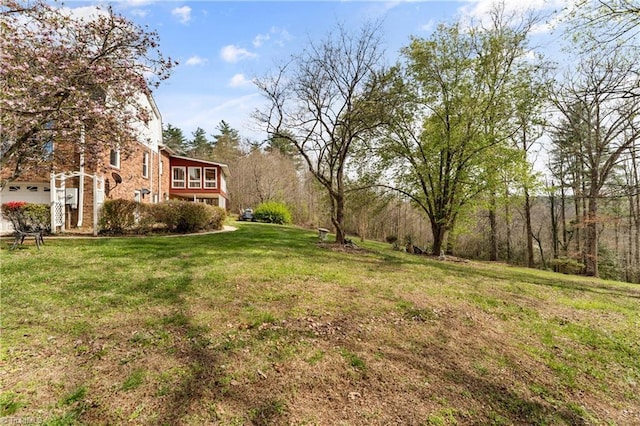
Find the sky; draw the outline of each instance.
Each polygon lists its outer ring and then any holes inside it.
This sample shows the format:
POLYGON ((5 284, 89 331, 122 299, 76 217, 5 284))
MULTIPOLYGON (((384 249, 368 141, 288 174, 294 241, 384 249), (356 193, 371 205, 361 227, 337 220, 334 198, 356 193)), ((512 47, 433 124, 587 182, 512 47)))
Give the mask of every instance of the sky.
MULTIPOLYGON (((251 80, 265 75, 291 56, 300 52, 312 41, 320 41, 339 24, 356 29, 367 22, 380 21, 387 63, 395 63, 400 57, 400 49, 408 45, 412 36, 427 38, 440 22, 452 22, 457 19, 484 19, 494 0, 438 1, 404 0, 386 1, 334 0, 314 1, 182 1, 125 0, 111 3, 115 10, 137 24, 159 33, 161 53, 179 62, 170 78, 162 82, 153 95, 163 119, 163 124, 180 128, 188 140, 199 126, 210 135, 218 133, 216 129, 223 119, 245 139, 260 142, 267 137, 251 118, 251 113, 266 103, 251 80)), ((516 10, 532 9, 546 14, 563 8, 567 0, 503 0, 507 9, 516 10)), ((542 26, 536 31, 544 42, 536 44, 542 49, 551 48, 557 44, 557 37, 550 36, 546 26, 542 26)), ((75 10, 98 3, 90 1, 66 1, 65 6, 75 10)))

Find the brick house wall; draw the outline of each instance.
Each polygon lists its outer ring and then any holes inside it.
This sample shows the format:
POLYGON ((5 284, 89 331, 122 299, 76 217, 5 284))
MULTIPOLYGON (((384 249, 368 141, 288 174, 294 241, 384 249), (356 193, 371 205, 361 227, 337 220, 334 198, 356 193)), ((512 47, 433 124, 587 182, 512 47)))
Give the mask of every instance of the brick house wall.
MULTIPOLYGON (((152 98, 145 96, 137 101, 145 102, 152 113, 152 120, 148 123, 141 123, 138 127, 138 141, 131 141, 121 153, 112 157, 113 150, 106 148, 100 157, 84 158, 84 178, 76 177, 69 177, 64 180, 64 187, 72 193, 77 189, 77 205, 74 209, 70 204, 65 204, 65 229, 82 228, 93 229, 94 195, 94 176, 104 180, 104 185, 98 185, 98 192, 104 189, 104 199, 124 199, 137 201, 143 203, 155 203, 177 198, 208 203, 226 207, 226 177, 228 173, 228 166, 220 164, 176 156, 174 152, 162 145, 162 127, 161 116, 152 98), (175 161, 191 164, 198 164, 202 167, 216 167, 218 179, 217 189, 198 190, 196 196, 191 192, 177 191, 171 187, 172 165, 175 161)), ((26 173, 6 187, 0 193, 0 202, 13 201, 24 201, 50 204, 52 198, 51 173, 69 173, 82 171, 80 154, 73 151, 74 145, 57 142, 54 145, 54 161, 26 173)), ((0 232, 6 232, 12 229, 0 218, 0 232)), ((2 177, 10 175, 9 168, 0 171, 2 177)), ((55 183, 55 187, 60 188, 63 181, 59 178, 55 183)))

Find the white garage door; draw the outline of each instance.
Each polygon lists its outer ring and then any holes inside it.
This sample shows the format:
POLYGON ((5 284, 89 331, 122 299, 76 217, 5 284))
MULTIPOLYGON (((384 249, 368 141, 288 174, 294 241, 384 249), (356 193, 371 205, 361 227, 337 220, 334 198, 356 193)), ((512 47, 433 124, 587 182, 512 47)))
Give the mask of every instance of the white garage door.
MULTIPOLYGON (((0 193, 0 203, 4 203, 14 201, 22 201, 30 203, 50 204, 50 185, 47 183, 22 183, 11 183, 5 186, 0 193)), ((0 232, 6 233, 13 230, 10 222, 0 218, 0 232)))

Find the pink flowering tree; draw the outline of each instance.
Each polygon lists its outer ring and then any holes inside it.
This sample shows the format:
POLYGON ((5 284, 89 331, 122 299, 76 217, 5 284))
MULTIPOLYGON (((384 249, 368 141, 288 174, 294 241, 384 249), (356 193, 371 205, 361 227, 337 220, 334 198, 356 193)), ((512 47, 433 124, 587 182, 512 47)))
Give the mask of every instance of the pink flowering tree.
POLYGON ((108 148, 116 148, 126 153, 128 146, 135 137, 135 125, 148 120, 151 113, 136 101, 168 77, 176 63, 162 55, 159 49, 157 33, 141 28, 113 11, 110 7, 95 7, 89 16, 82 17, 59 4, 49 4, 42 0, 4 0, 0 5, 0 119, 0 165, 3 171, 0 188, 30 169, 40 170, 58 162, 63 162, 82 151, 89 158, 98 159, 108 148))

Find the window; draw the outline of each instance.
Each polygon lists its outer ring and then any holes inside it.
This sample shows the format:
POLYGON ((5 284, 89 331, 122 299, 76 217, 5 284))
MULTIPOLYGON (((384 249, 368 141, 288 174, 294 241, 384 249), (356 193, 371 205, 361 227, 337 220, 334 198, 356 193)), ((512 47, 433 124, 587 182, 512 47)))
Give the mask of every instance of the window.
POLYGON ((51 121, 44 125, 44 130, 51 132, 51 136, 49 136, 48 140, 44 143, 43 147, 43 151, 44 157, 50 159, 52 156, 54 151, 53 136, 53 122, 51 121))
POLYGON ((172 187, 175 188, 185 188, 186 172, 185 167, 172 167, 172 187))
POLYGON ((53 154, 54 150, 53 139, 48 139, 43 146, 43 151, 45 158, 50 158, 53 154))
POLYGON ((204 187, 207 188, 217 188, 217 172, 216 168, 204 168, 204 187))
POLYGON ((191 188, 201 188, 201 173, 202 169, 198 167, 190 167, 188 168, 189 172, 189 180, 188 187, 191 188))
POLYGON ((111 149, 110 154, 110 165, 115 168, 120 168, 120 153, 119 149, 111 149))
POLYGON ((142 174, 142 175, 144 178, 148 178, 149 176, 149 154, 146 152, 144 152, 143 155, 142 174))

